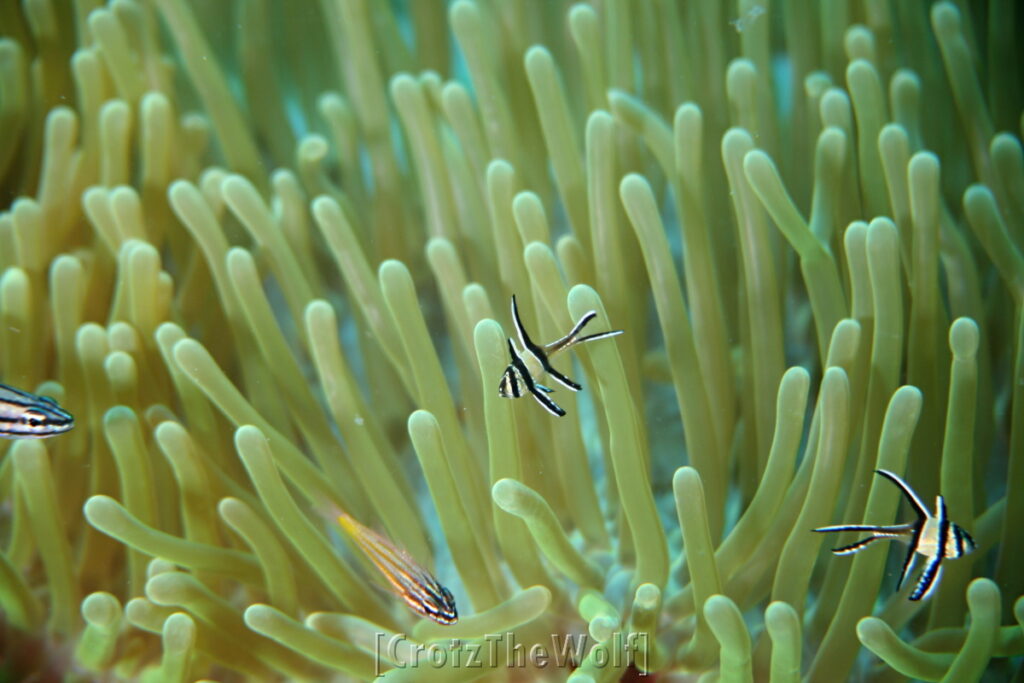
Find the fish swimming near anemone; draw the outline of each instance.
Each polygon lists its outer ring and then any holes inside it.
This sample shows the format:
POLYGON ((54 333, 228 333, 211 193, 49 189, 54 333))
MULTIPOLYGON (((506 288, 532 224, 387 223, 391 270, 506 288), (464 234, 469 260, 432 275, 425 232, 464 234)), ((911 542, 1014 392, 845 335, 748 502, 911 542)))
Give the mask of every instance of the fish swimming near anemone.
POLYGON ((522 350, 518 349, 510 337, 507 341, 511 362, 506 368, 499 384, 499 395, 506 398, 521 398, 527 391, 549 412, 559 417, 567 413, 548 396, 553 390, 537 381, 545 373, 571 391, 578 391, 583 387, 551 366, 551 357, 576 345, 622 334, 623 330, 613 330, 580 337, 583 328, 597 315, 595 310, 586 312, 565 336, 544 346, 538 345, 531 340, 521 321, 515 295, 511 299, 512 316, 522 350))
POLYGON ((433 574, 413 559, 410 554, 382 535, 360 523, 346 513, 338 515, 338 522, 387 580, 393 592, 403 599, 413 610, 423 616, 443 625, 455 624, 459 619, 454 598, 451 592, 437 581, 433 574))
POLYGON ((855 554, 877 540, 896 539, 908 541, 910 545, 897 586, 898 591, 913 569, 917 553, 928 558, 924 570, 909 598, 912 602, 927 599, 938 584, 941 576, 942 562, 947 559, 956 559, 973 551, 976 546, 975 541, 963 528, 949 520, 946 503, 942 495, 937 495, 935 512, 931 513, 909 485, 894 473, 884 470, 876 470, 876 473, 888 479, 898 486, 919 516, 914 522, 898 525, 881 526, 869 525, 840 525, 817 528, 812 530, 819 533, 853 531, 870 532, 871 536, 846 546, 832 549, 833 554, 840 555, 855 554))
POLYGON ((58 435, 71 429, 74 425, 74 418, 51 397, 34 394, 0 383, 0 438, 16 439, 33 438, 46 438, 58 435))

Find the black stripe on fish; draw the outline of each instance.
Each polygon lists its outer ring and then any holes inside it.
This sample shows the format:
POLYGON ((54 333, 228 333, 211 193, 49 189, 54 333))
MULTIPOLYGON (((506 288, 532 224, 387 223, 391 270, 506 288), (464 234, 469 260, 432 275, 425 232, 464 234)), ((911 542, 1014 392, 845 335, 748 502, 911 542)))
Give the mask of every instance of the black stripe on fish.
POLYGON ((518 398, 522 396, 520 382, 517 376, 517 372, 514 365, 510 364, 506 369, 499 384, 499 395, 506 398, 518 398))
POLYGON ((916 601, 927 599, 938 585, 942 570, 940 558, 936 557, 929 560, 913 592, 909 597, 909 600, 916 601))
POLYGON ((4 389, 29 401, 29 403, 33 403, 41 397, 31 393, 6 384, 0 384, 0 388, 4 389))
POLYGON ((953 559, 961 557, 971 552, 976 548, 976 544, 973 538, 961 527, 955 523, 951 523, 951 535, 955 544, 953 553, 947 552, 947 557, 953 559))
POLYGON ((510 337, 507 342, 512 361, 512 365, 518 376, 532 396, 549 412, 559 417, 566 415, 565 411, 546 395, 547 388, 538 388, 524 362, 516 350, 510 337))
POLYGON ((950 528, 947 507, 943 497, 939 495, 936 499, 937 521, 938 526, 936 542, 936 554, 929 558, 914 590, 908 598, 912 601, 917 601, 929 596, 937 584, 941 571, 941 562, 945 557, 946 545, 950 528))

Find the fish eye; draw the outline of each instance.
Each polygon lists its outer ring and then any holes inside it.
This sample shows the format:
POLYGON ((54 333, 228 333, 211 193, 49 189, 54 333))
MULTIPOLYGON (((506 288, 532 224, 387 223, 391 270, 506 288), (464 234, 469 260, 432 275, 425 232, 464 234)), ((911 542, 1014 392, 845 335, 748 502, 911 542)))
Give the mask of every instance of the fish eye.
POLYGON ((35 427, 44 426, 46 419, 45 415, 39 412, 29 411, 22 416, 22 422, 31 427, 35 427))

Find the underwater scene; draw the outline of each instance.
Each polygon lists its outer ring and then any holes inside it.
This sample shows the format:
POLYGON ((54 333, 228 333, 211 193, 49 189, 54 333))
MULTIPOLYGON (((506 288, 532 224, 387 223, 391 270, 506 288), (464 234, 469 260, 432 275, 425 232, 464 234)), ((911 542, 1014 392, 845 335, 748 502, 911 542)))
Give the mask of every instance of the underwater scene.
POLYGON ((1018 36, 1024 7, 1009 0, 0 0, 0 683, 347 681, 657 683, 1024 682, 1024 44, 1018 36))

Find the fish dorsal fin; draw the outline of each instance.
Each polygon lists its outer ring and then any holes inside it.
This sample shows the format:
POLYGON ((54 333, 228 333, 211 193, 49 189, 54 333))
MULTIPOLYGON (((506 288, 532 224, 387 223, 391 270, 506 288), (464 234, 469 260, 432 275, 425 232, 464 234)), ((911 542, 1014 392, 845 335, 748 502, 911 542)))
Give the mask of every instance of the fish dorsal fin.
POLYGON ((878 469, 876 473, 887 478, 895 484, 901 490, 912 506, 920 518, 925 519, 932 516, 925 506, 923 502, 904 480, 897 475, 889 471, 878 469))
POLYGON ((534 343, 528 334, 521 320, 515 296, 513 293, 511 301, 511 306, 513 321, 521 344, 525 351, 533 354, 542 365, 546 362, 546 355, 543 348, 534 343))

